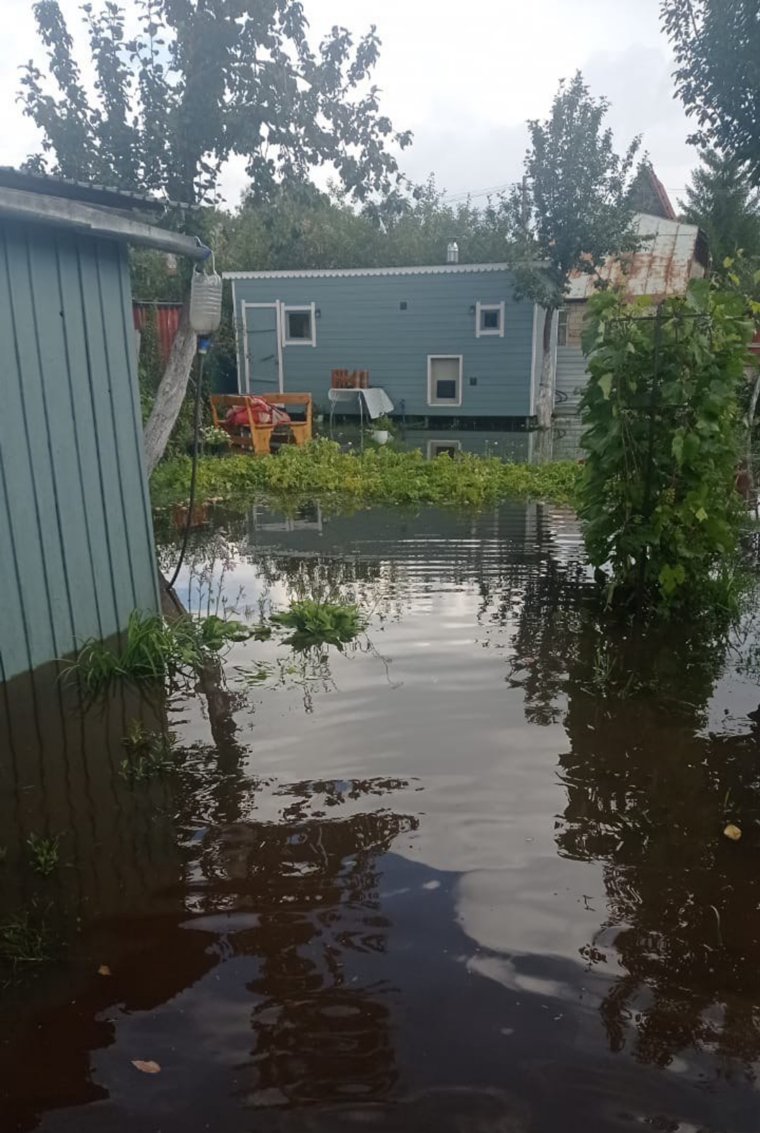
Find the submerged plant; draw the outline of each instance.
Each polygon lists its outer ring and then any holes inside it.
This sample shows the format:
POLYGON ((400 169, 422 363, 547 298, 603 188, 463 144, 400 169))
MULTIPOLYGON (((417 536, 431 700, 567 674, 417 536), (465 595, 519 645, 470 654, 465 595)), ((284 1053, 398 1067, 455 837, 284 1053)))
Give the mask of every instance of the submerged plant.
POLYGON ((356 604, 344 604, 307 598, 293 602, 289 610, 272 616, 272 621, 287 628, 292 628, 295 632, 289 640, 296 647, 306 647, 319 643, 333 644, 339 647, 357 637, 364 627, 364 621, 356 604))
POLYGON ((0 921, 0 962, 15 968, 21 964, 40 964, 49 958, 50 948, 50 936, 45 920, 29 909, 0 921))
POLYGON ((132 721, 129 726, 127 736, 121 741, 128 754, 121 764, 121 775, 130 782, 143 782, 163 776, 176 768, 175 752, 176 736, 173 732, 164 733, 147 730, 140 721, 132 721))
MULTIPOLYGON (((334 497, 342 503, 435 504, 447 506, 482 506, 504 498, 541 499, 563 504, 573 502, 582 466, 570 461, 538 465, 507 462, 496 457, 462 453, 457 460, 427 460, 420 451, 399 451, 389 446, 372 446, 362 453, 342 452, 338 444, 321 438, 306 446, 284 446, 277 455, 254 457, 238 454, 222 458, 210 456, 199 459, 197 477, 197 500, 248 499, 258 492, 282 501, 334 497)), ((157 507, 185 502, 189 493, 191 461, 177 458, 160 463, 151 480, 152 500, 157 507)))
POLYGON ((97 693, 118 678, 140 683, 161 683, 197 673, 229 642, 248 639, 251 631, 241 623, 212 616, 202 619, 184 617, 171 622, 157 615, 145 615, 136 610, 130 616, 122 652, 115 652, 101 641, 92 638, 83 644, 74 662, 67 667, 65 675, 77 677, 88 693, 97 693))
POLYGON ((59 857, 59 836, 49 838, 31 833, 26 841, 30 855, 32 866, 41 876, 49 876, 58 865, 59 857))

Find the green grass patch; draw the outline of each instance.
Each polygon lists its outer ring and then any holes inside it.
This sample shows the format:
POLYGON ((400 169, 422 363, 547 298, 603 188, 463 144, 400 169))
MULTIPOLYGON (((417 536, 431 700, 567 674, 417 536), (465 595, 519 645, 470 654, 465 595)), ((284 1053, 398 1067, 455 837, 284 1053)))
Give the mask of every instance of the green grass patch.
POLYGON ((308 598, 292 602, 288 611, 273 615, 271 620, 275 623, 296 631, 288 641, 295 648, 305 648, 317 644, 333 644, 339 648, 357 637, 364 627, 364 622, 357 606, 353 604, 341 604, 308 598))
POLYGON ((0 964, 15 969, 21 965, 42 963, 50 957, 50 935, 45 921, 33 912, 27 910, 0 921, 0 964))
MULTIPOLYGON (((207 456, 199 459, 197 493, 198 501, 248 499, 258 494, 285 498, 330 496, 361 504, 479 506, 506 498, 545 500, 561 504, 573 504, 582 468, 572 461, 537 465, 505 462, 495 457, 466 454, 427 460, 420 451, 402 452, 387 448, 373 448, 361 453, 344 453, 336 443, 320 439, 302 448, 287 446, 276 455, 260 457, 238 454, 222 457, 207 456)), ((191 465, 189 458, 172 458, 159 465, 151 480, 152 501, 157 508, 186 502, 189 494, 191 465)))
POLYGON ((78 680, 87 693, 96 694, 120 678, 138 684, 162 683, 195 674, 207 664, 210 658, 232 640, 246 640, 252 632, 238 622, 211 616, 203 619, 183 618, 170 622, 157 615, 147 615, 136 611, 131 615, 121 650, 116 651, 97 639, 90 639, 82 645, 75 660, 66 667, 65 676, 78 680))

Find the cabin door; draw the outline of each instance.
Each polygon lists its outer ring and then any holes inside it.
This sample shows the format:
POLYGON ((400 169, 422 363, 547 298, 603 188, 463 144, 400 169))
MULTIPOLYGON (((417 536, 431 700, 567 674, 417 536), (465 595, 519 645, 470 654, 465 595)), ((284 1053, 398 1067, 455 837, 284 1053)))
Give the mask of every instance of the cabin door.
POLYGON ((283 391, 283 374, 279 303, 259 304, 243 303, 243 321, 245 328, 245 362, 246 392, 253 394, 271 394, 283 391))

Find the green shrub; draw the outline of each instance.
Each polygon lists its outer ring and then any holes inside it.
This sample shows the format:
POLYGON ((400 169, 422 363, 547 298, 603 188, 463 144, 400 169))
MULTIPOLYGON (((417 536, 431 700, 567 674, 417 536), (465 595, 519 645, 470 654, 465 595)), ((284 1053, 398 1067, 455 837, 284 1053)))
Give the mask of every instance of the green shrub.
POLYGON ((694 281, 686 297, 665 300, 656 311, 650 302, 627 306, 618 295, 604 292, 592 300, 585 346, 589 354, 590 379, 582 401, 583 445, 588 455, 579 495, 587 548, 592 564, 608 573, 610 592, 644 606, 669 607, 709 603, 736 550, 743 509, 735 485, 739 454, 739 401, 752 326, 741 295, 713 290, 706 281, 694 281))

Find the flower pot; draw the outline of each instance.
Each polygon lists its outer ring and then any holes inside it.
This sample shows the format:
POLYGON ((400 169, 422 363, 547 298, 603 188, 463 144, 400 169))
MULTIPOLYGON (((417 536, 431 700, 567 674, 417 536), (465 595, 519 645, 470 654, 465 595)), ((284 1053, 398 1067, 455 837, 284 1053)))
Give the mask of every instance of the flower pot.
POLYGON ((390 437, 389 430, 374 430, 372 433, 372 438, 375 443, 381 446, 387 444, 390 437))

